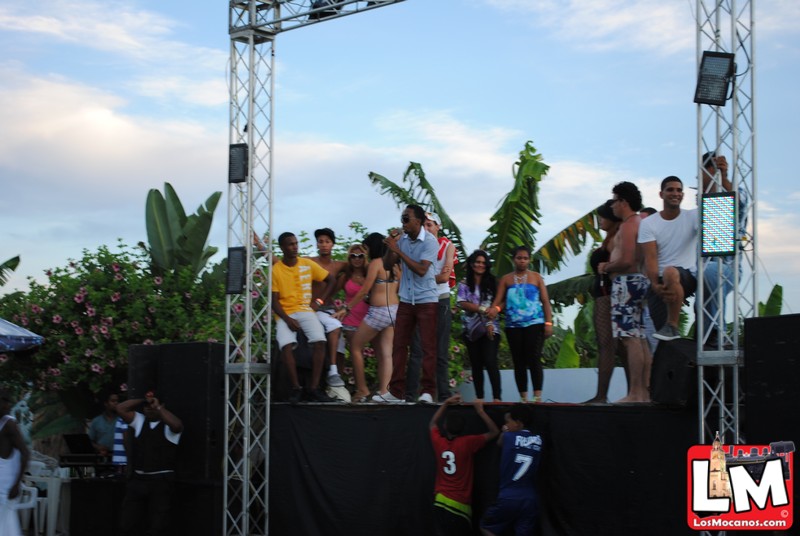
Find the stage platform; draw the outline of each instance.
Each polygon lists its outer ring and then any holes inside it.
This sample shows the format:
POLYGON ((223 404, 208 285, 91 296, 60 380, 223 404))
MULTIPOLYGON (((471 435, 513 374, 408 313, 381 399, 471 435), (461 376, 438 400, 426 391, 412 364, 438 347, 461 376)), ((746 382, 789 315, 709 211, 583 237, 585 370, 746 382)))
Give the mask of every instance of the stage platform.
MULTIPOLYGON (((399 536, 432 534, 432 493, 434 477, 434 457, 428 436, 428 424, 437 406, 419 405, 302 405, 273 404, 270 455, 270 534, 315 536, 344 535, 374 535, 399 536)), ((536 427, 546 443, 540 476, 543 504, 542 535, 675 535, 694 534, 686 525, 686 451, 697 439, 696 409, 650 405, 615 405, 535 404, 536 427)), ((496 496, 499 449, 491 443, 476 458, 473 508, 477 519, 496 496)), ((486 429, 469 404, 448 409, 466 414, 469 433, 480 433, 486 429)), ((500 425, 507 404, 486 404, 486 411, 500 425)))

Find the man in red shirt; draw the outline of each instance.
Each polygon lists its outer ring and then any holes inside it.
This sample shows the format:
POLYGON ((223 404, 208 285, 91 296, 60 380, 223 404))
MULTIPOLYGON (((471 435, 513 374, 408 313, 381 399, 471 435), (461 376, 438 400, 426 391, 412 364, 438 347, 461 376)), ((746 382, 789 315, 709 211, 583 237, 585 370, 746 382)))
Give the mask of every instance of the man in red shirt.
POLYGON ((487 433, 474 435, 462 435, 465 425, 464 414, 451 412, 447 415, 444 425, 444 432, 439 429, 439 423, 448 406, 461 403, 461 395, 454 395, 446 400, 438 409, 430 421, 430 435, 436 458, 436 471, 434 509, 435 531, 436 536, 471 534, 472 520, 471 498, 472 498, 474 454, 500 433, 498 427, 485 412, 482 401, 476 400, 473 404, 476 412, 486 425, 488 429, 487 433))

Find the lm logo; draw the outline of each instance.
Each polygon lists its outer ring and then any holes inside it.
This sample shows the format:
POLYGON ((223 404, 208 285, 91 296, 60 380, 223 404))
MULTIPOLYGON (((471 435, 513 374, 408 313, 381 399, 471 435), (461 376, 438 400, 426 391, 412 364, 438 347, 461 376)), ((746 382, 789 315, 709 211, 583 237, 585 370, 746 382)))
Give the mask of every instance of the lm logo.
POLYGON ((687 457, 687 521, 690 527, 696 530, 706 530, 710 528, 761 529, 768 528, 785 530, 791 527, 793 520, 793 472, 792 463, 794 444, 788 441, 774 442, 769 445, 734 445, 722 446, 718 433, 712 445, 698 445, 690 448, 687 457))

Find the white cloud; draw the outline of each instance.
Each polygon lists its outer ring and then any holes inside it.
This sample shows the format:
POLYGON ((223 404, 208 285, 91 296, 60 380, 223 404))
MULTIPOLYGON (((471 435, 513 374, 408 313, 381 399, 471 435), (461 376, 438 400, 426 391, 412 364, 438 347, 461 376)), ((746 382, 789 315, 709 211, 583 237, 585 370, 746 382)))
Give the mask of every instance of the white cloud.
POLYGON ((5 85, 0 91, 3 102, 10 104, 0 109, 0 121, 5 127, 0 133, 0 163, 10 169, 29 172, 32 161, 36 163, 36 171, 42 186, 54 186, 61 183, 64 170, 72 170, 72 187, 91 186, 107 183, 111 178, 129 179, 114 186, 123 191, 131 187, 154 165, 165 174, 173 173, 187 166, 209 163, 208 147, 217 143, 216 158, 225 154, 225 135, 210 132, 206 125, 186 120, 163 118, 136 117, 122 112, 126 102, 118 96, 60 78, 43 78, 8 69, 0 69, 5 85), (195 160, 191 163, 186 161, 190 156, 195 160))
MULTIPOLYGON (((649 51, 665 56, 694 50, 696 46, 696 0, 571 0, 482 0, 491 7, 523 18, 528 15, 532 24, 550 30, 555 37, 576 47, 600 51, 626 49, 649 51)), ((796 34, 800 17, 800 3, 795 0, 772 0, 755 3, 759 37, 790 33, 796 34)), ((740 4, 739 9, 747 7, 740 4)))
POLYGON ((579 48, 602 50, 625 48, 654 51, 659 54, 668 55, 694 47, 694 25, 686 23, 692 21, 692 8, 688 2, 665 2, 659 0, 549 0, 532 2, 525 0, 484 0, 491 7, 513 13, 520 17, 530 16, 531 24, 549 29, 557 38, 579 48))
MULTIPOLYGON (((49 2, 21 2, 7 3, 0 6, 0 30, 30 38, 36 46, 51 47, 55 44, 66 44, 81 49, 100 51, 108 54, 114 65, 124 64, 128 75, 134 81, 127 84, 147 96, 170 96, 193 104, 217 106, 226 104, 228 96, 225 88, 227 49, 216 49, 190 44, 173 38, 181 28, 181 23, 157 13, 141 9, 124 2, 75 2, 54 0, 49 2)), ((98 72, 105 68, 100 60, 94 64, 98 72)))

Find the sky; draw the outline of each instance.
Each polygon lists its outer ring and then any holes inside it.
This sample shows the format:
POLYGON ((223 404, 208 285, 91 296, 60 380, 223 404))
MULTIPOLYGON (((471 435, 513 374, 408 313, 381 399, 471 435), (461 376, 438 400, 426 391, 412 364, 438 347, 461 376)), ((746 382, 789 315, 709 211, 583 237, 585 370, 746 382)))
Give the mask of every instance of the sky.
MULTIPOLYGON (((409 162, 419 162, 447 211, 461 229, 467 249, 476 248, 484 238, 497 205, 513 185, 513 164, 529 139, 550 167, 539 194, 543 215, 536 239, 541 243, 611 196, 612 185, 624 179, 637 183, 647 205, 660 207, 659 182, 674 174, 696 185, 696 41, 693 0, 407 0, 393 5, 279 34, 275 41, 274 216, 276 231, 310 232, 324 226, 348 236, 348 223, 356 221, 377 232, 398 224, 400 210, 367 181, 371 171, 399 182, 409 162)), ((130 246, 146 239, 145 200, 149 190, 171 182, 190 213, 216 191, 227 192, 229 69, 228 2, 45 0, 0 3, 0 262, 19 254, 20 266, 0 293, 26 288, 28 276, 42 280, 46 270, 121 239, 130 246)), ((800 109, 796 97, 800 73, 800 3, 795 0, 757 1, 755 42, 759 301, 776 283, 784 286, 784 313, 800 313, 800 286, 792 280, 800 270, 800 243, 794 230, 800 228, 800 188, 793 160, 800 134, 800 109)), ((224 195, 216 214, 209 244, 226 250, 227 200, 224 195)), ((561 272, 547 276, 548 284, 584 272, 582 255, 561 272)), ((695 200, 688 194, 683 205, 692 209, 695 200)))

